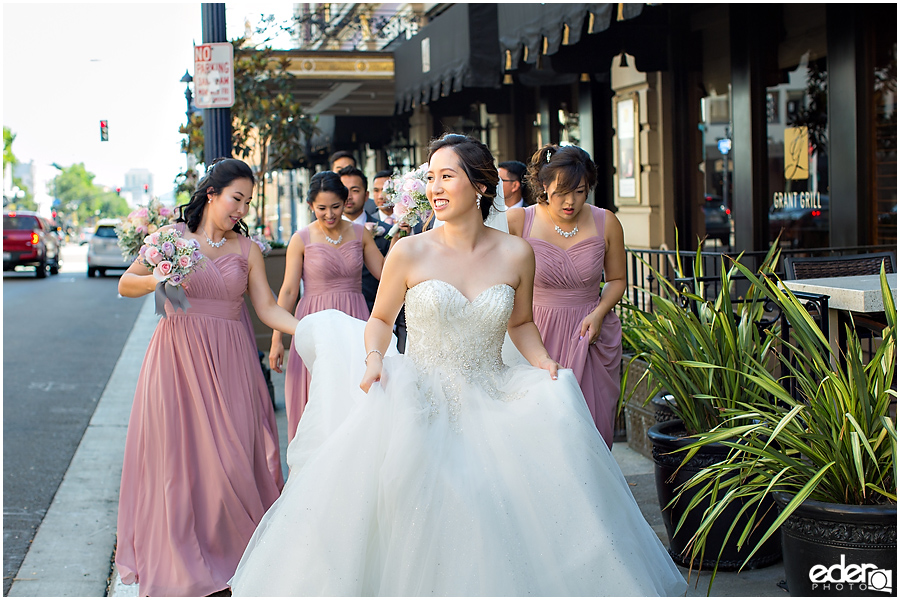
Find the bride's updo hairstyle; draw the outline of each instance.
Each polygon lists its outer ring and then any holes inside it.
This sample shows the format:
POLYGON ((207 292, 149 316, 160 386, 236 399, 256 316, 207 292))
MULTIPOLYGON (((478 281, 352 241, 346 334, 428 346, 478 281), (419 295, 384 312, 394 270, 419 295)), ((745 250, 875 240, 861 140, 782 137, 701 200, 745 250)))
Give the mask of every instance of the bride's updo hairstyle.
POLYGON ((547 194, 544 188, 558 179, 556 191, 565 194, 573 191, 584 181, 588 188, 588 194, 594 188, 597 182, 597 167, 587 152, 579 147, 570 145, 560 146, 553 144, 547 144, 534 154, 528 167, 526 178, 529 193, 535 202, 544 204, 548 202, 547 194))
MULTIPOLYGON (((180 207, 180 212, 176 222, 185 222, 190 232, 196 232, 209 199, 208 191, 211 187, 214 194, 218 194, 237 179, 250 179, 251 185, 255 185, 255 177, 250 167, 244 162, 238 159, 220 158, 211 163, 205 175, 198 183, 189 203, 180 207)), ((238 233, 249 237, 249 230, 241 219, 232 229, 238 233)))
POLYGON ((437 150, 447 147, 451 148, 459 158, 462 168, 472 185, 480 192, 480 186, 484 187, 485 191, 481 192, 482 198, 480 205, 483 220, 487 219, 496 196, 499 179, 498 171, 494 163, 494 158, 487 146, 480 141, 472 137, 453 133, 446 133, 440 138, 435 140, 430 144, 428 159, 429 163, 437 150))
POLYGON ((313 176, 310 181, 307 202, 310 206, 314 203, 317 197, 320 192, 329 192, 333 193, 345 202, 348 198, 349 192, 342 182, 341 178, 337 173, 330 171, 321 171, 313 176))

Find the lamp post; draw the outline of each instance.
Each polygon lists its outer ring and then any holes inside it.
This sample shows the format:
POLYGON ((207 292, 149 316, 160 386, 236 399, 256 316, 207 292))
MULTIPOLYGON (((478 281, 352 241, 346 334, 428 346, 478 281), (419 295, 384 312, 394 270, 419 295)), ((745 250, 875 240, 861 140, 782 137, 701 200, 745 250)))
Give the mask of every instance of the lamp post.
MULTIPOLYGON (((193 96, 190 83, 194 80, 187 69, 186 70, 180 81, 186 83, 185 92, 185 96, 187 105, 186 116, 186 125, 190 126, 191 117, 195 109, 193 106, 193 96)), ((188 175, 195 168, 195 158, 190 152, 186 152, 187 156, 187 169, 188 175)))

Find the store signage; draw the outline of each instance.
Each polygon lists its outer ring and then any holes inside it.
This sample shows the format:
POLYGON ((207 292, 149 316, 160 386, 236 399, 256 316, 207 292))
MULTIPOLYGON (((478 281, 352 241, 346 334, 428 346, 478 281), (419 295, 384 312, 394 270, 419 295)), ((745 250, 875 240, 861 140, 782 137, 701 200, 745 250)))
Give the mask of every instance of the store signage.
POLYGON ((773 195, 773 208, 778 210, 785 209, 798 209, 803 208, 822 209, 821 196, 820 192, 775 192, 773 195))
POLYGON ((787 180, 806 180, 809 176, 809 139, 807 126, 801 127, 789 127, 784 130, 784 178, 787 180))
POLYGON ((223 43, 213 43, 194 46, 194 104, 199 108, 227 108, 233 106, 234 100, 233 45, 227 41, 223 43))

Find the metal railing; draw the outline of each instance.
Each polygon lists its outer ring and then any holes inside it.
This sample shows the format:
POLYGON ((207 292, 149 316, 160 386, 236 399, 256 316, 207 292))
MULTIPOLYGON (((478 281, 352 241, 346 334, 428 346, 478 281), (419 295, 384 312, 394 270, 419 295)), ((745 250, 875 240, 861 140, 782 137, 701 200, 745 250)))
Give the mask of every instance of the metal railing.
MULTIPOLYGON (((650 266, 655 269, 670 282, 674 283, 679 277, 677 262, 680 257, 684 278, 694 278, 694 261, 697 251, 681 250, 667 250, 627 248, 627 270, 628 284, 625 295, 625 300, 643 310, 652 310, 646 290, 658 294, 658 287, 650 266)), ((756 273, 767 253, 766 251, 740 252, 701 251, 702 280, 708 284, 706 290, 711 297, 718 293, 721 270, 723 263, 728 269, 731 259, 737 260, 740 256, 741 263, 756 273)), ((780 277, 784 276, 783 259, 787 257, 826 256, 837 256, 870 252, 895 251, 894 247, 888 245, 829 248, 799 249, 782 249, 779 260, 775 266, 775 273, 780 277)), ((742 277, 737 279, 738 286, 733 293, 740 297, 747 288, 741 288, 742 277)))

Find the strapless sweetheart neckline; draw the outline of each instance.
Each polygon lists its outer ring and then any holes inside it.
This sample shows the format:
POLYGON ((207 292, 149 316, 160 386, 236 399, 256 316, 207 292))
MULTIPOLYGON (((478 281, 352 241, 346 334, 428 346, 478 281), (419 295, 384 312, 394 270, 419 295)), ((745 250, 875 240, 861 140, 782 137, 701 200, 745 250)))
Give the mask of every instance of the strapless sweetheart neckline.
POLYGON ((470 304, 473 304, 479 300, 479 298, 491 290, 500 287, 507 287, 514 291, 516 290, 511 285, 504 283, 494 284, 484 289, 471 300, 455 286, 446 281, 434 278, 426 279, 408 288, 408 290, 412 290, 426 283, 433 282, 442 283, 458 293, 458 294, 470 304))

